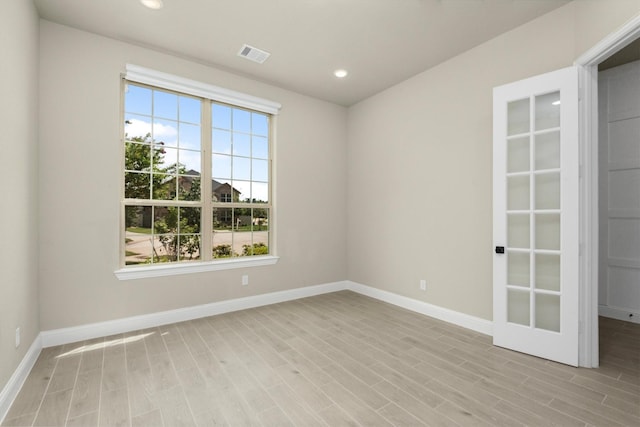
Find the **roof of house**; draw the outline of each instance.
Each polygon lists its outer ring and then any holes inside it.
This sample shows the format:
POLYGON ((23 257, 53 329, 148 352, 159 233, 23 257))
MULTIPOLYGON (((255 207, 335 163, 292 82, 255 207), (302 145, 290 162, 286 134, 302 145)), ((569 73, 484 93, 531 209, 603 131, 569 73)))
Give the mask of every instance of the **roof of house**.
MULTIPOLYGON (((212 191, 216 191, 220 186, 226 185, 232 188, 235 193, 240 194, 241 194, 241 191, 233 187, 231 187, 231 185, 227 183, 222 183, 213 179, 212 180, 212 191)), ((192 169, 191 169, 182 174, 185 176, 194 177, 196 177, 201 176, 199 172, 192 169)))

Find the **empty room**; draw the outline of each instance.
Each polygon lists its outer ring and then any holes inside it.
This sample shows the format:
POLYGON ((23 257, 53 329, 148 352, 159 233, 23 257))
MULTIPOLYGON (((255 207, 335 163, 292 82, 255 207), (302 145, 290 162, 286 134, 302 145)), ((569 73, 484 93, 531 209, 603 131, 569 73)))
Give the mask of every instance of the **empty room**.
POLYGON ((0 108, 4 181, 0 217, 0 426, 469 426, 640 426, 640 0, 4 0, 0 6, 0 108))

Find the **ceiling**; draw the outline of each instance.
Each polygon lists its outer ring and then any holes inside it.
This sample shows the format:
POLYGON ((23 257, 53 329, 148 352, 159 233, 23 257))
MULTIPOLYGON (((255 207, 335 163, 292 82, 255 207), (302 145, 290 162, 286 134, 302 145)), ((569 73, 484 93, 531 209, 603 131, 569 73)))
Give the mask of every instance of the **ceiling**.
POLYGON ((628 45, 608 58, 598 65, 598 70, 601 71, 623 65, 632 62, 640 60, 640 39, 639 39, 632 42, 628 45))
POLYGON ((362 100, 503 33, 565 4, 571 0, 164 0, 164 9, 154 11, 146 8, 137 0, 34 0, 41 18, 116 39, 173 54, 324 100, 347 106, 362 100), (270 58, 261 65, 236 56, 245 43, 271 53, 270 58), (349 70, 348 76, 338 80, 332 73, 338 68, 349 70))

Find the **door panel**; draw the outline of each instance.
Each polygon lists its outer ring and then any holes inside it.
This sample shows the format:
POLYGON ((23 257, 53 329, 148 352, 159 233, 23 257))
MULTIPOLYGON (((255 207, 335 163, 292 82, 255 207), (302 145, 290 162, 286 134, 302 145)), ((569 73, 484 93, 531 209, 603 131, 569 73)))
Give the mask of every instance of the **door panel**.
POLYGON ((579 182, 578 121, 578 99, 577 70, 572 67, 499 87, 494 89, 494 244, 505 248, 504 253, 496 249, 494 256, 494 344, 519 351, 576 366, 578 362, 578 325, 579 321, 578 276, 578 188, 579 182))

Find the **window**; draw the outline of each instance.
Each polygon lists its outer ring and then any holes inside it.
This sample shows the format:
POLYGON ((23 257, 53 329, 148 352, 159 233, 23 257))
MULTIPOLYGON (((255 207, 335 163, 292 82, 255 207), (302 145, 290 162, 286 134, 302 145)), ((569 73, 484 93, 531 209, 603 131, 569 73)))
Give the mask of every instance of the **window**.
POLYGON ((273 212, 271 189, 271 139, 272 113, 218 101, 215 96, 202 96, 203 88, 214 92, 222 89, 201 85, 200 90, 193 90, 193 81, 184 93, 174 89, 176 84, 166 88, 124 78, 124 151, 123 228, 122 262, 124 266, 160 267, 160 265, 215 264, 273 255, 271 219, 273 212))
POLYGON ((269 170, 269 115, 217 103, 211 103, 212 167, 211 165, 213 189, 212 201, 213 241, 213 258, 262 255, 269 254, 269 215, 271 207, 270 201, 269 170))
MULTIPOLYGON (((221 194, 220 195, 220 201, 223 202, 232 202, 231 194, 229 193, 223 193, 221 194)), ((218 183, 214 181, 214 185, 216 183, 218 183)))

